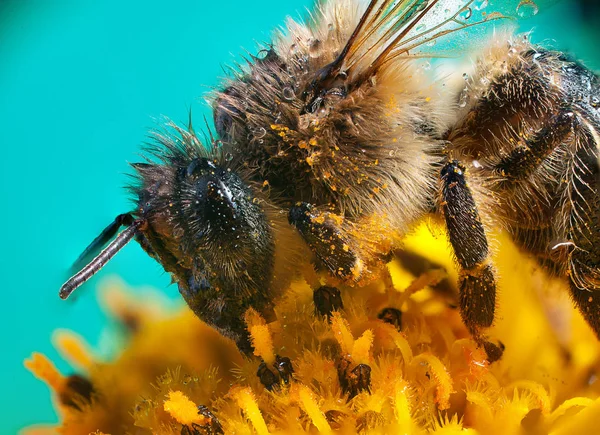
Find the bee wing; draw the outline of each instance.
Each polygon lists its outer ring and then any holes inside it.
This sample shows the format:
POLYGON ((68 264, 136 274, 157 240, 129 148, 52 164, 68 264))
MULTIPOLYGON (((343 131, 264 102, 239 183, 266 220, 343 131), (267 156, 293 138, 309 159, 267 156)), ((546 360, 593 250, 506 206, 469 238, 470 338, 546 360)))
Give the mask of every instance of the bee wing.
POLYGON ((530 0, 371 0, 337 61, 340 70, 352 75, 369 76, 386 63, 400 57, 443 57, 464 54, 466 45, 486 39, 478 37, 492 28, 511 24, 529 7, 531 14, 537 13, 540 2, 545 7, 558 0, 543 0, 536 3, 530 0))

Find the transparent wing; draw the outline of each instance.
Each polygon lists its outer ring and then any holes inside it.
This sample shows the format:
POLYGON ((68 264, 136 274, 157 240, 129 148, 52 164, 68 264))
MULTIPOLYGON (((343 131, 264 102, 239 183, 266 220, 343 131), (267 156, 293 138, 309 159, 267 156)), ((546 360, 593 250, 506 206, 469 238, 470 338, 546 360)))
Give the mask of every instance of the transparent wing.
POLYGON ((373 0, 368 5, 359 23, 341 54, 338 63, 341 70, 351 74, 355 71, 368 76, 388 61, 401 57, 445 57, 463 54, 466 48, 486 39, 481 37, 492 30, 507 26, 514 26, 518 19, 535 15, 539 10, 547 8, 557 0, 373 0))

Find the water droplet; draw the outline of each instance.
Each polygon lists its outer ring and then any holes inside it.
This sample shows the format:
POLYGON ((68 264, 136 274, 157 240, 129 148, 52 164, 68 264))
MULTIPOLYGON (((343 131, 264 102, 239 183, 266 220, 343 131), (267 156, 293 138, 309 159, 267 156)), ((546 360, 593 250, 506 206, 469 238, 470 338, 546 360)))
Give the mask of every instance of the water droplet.
POLYGON ((422 69, 426 71, 431 69, 431 65, 430 62, 426 62, 422 65, 422 69))
POLYGON ((458 105, 461 109, 462 108, 466 107, 470 100, 469 91, 469 90, 466 86, 461 93, 459 99, 458 105))
POLYGON ((289 101, 294 100, 295 96, 295 92, 294 91, 291 87, 287 86, 285 86, 282 92, 283 98, 289 101))
POLYGON ((433 39, 429 41, 426 43, 427 48, 428 47, 432 47, 436 45, 437 41, 436 39, 433 39))
POLYGON ((186 376, 185 374, 182 380, 182 383, 185 385, 189 384, 192 380, 192 377, 190 375, 186 374, 186 376))
POLYGON ((290 47, 290 54, 294 55, 294 54, 298 53, 299 49, 298 45, 296 44, 292 44, 290 47))
POLYGON ((476 0, 474 3, 474 9, 478 11, 484 10, 488 5, 488 0, 476 0))
POLYGON ((468 81, 469 79, 469 77, 468 73, 463 73, 463 75, 462 76, 465 81, 468 81))
POLYGON ((259 139, 263 138, 266 134, 266 132, 265 128, 261 127, 257 127, 259 128, 254 129, 253 134, 254 138, 259 139))
POLYGON ((536 15, 539 11, 537 4, 532 0, 522 0, 519 4, 516 9, 517 15, 521 18, 530 18, 536 15))
POLYGON ((415 30, 417 33, 421 33, 425 31, 426 29, 426 25, 424 24, 420 24, 415 27, 415 30))
POLYGON ((225 161, 229 162, 233 160, 233 154, 230 152, 228 152, 224 154, 225 161))
POLYGON ((462 11, 459 17, 460 18, 466 20, 470 19, 472 15, 472 9, 469 7, 468 7, 463 11, 462 11))
POLYGON ((318 39, 312 39, 310 40, 309 41, 309 56, 313 58, 314 58, 318 57, 321 53, 322 48, 322 44, 320 40, 318 39))
POLYGON ((334 25, 331 23, 329 23, 328 26, 328 30, 329 32, 333 32, 335 29, 334 25))
POLYGON ((396 151, 397 150, 393 149, 389 151, 388 154, 390 157, 394 157, 396 155, 396 151))

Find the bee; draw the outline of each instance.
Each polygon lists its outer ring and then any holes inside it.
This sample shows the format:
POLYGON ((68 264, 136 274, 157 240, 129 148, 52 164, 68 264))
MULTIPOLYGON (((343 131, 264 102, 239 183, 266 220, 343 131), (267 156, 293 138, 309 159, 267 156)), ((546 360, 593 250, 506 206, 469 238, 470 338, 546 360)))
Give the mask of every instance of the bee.
MULTIPOLYGON (((470 0, 329 0, 319 4, 306 24, 289 20, 286 31, 277 33, 268 48, 225 82, 212 100, 216 135, 205 148, 192 128, 171 125, 169 130, 155 134, 156 144, 147 150, 147 161, 134 165, 137 181, 131 189, 136 199, 135 210, 117 217, 84 252, 83 258, 106 248, 60 288, 64 299, 108 261, 133 238, 172 275, 189 307, 202 319, 236 341, 239 348, 249 354, 251 347, 242 317, 250 306, 269 320, 273 318, 273 301, 281 295, 290 279, 314 266, 339 282, 357 286, 385 275, 389 254, 400 247, 400 238, 425 217, 432 216, 444 221, 460 272, 458 306, 467 329, 493 362, 502 356, 502 346, 487 335, 495 319, 497 282, 487 237, 492 227, 506 230, 522 250, 535 257, 549 272, 568 281, 573 300, 595 333, 600 336, 600 173, 598 156, 600 139, 600 85, 595 74, 563 53, 544 49, 508 29, 504 5, 470 0), (466 48, 451 41, 474 39, 478 42, 466 52, 473 61, 463 67, 441 56, 466 48), (437 59, 433 71, 429 58, 437 59)), ((343 306, 338 289, 315 281, 315 303, 323 314, 343 306)), ((399 319, 401 307, 389 307, 378 317, 399 319)), ((288 375, 291 370, 288 359, 277 370, 288 375)))

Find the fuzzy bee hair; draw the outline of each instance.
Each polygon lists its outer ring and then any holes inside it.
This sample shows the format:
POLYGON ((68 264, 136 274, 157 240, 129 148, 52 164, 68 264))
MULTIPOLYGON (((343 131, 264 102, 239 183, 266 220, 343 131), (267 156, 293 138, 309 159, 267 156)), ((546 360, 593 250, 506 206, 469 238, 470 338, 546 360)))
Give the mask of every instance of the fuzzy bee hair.
MULTIPOLYGON (((138 205, 133 213, 119 216, 91 245, 91 251, 111 239, 122 224, 128 226, 86 269, 68 281, 60 292, 64 297, 93 274, 133 237, 172 274, 189 306, 203 319, 234 339, 242 351, 251 351, 241 316, 249 306, 271 319, 273 303, 292 276, 309 264, 329 272, 330 277, 358 286, 377 276, 392 287, 384 265, 402 235, 426 215, 444 221, 460 272, 458 304, 467 328, 493 361, 501 356, 502 348, 487 337, 496 312, 496 276, 487 235, 492 226, 504 228, 518 245, 571 285, 571 295, 596 334, 600 335, 600 246, 600 171, 598 156, 600 83, 593 73, 563 54, 533 46, 527 38, 514 36, 504 25, 507 1, 476 12, 474 0, 329 0, 318 5, 306 24, 290 20, 259 57, 253 57, 213 94, 214 121, 220 145, 204 149, 192 129, 177 128, 157 136, 148 161, 136 166, 139 181, 133 188, 138 205), (454 46, 474 60, 466 67, 443 61, 453 74, 435 77, 425 59, 452 52, 454 46), (448 43, 455 38, 468 40, 475 35, 475 45, 448 43), (498 24, 495 34, 485 31, 498 24)), ((340 299, 329 286, 327 297, 315 296, 315 302, 340 299)), ((310 280, 317 293, 321 282, 310 280)))
POLYGON ((179 284, 180 291, 188 304, 199 316, 236 341, 242 347, 247 346, 243 323, 243 313, 248 306, 254 307, 269 319, 273 301, 291 279, 292 265, 303 252, 299 238, 293 233, 277 208, 268 204, 262 189, 253 183, 244 167, 238 167, 212 137, 203 145, 191 125, 186 129, 169 122, 166 129, 153 135, 154 143, 146 147, 147 162, 133 165, 136 171, 135 182, 130 188, 138 207, 137 215, 147 223, 148 228, 137 236, 142 247, 152 256, 157 259, 179 284))
POLYGON ((227 148, 236 153, 265 180, 287 200, 287 206, 297 201, 332 203, 345 215, 353 217, 375 213, 387 215, 397 228, 404 228, 428 207, 426 197, 436 184, 428 169, 435 164, 434 154, 442 145, 435 135, 446 128, 449 119, 444 105, 434 104, 441 97, 441 91, 425 77, 417 62, 391 62, 396 51, 377 61, 377 54, 386 50, 391 42, 379 43, 368 41, 350 47, 351 53, 339 68, 342 78, 333 78, 341 83, 317 96, 319 108, 306 104, 318 90, 313 88, 315 77, 337 59, 358 26, 366 5, 360 2, 332 2, 322 3, 307 25, 288 20, 286 33, 279 33, 263 58, 256 60, 246 73, 225 83, 223 91, 215 94, 215 125, 227 148), (379 62, 377 70, 373 71, 373 62, 379 62))

